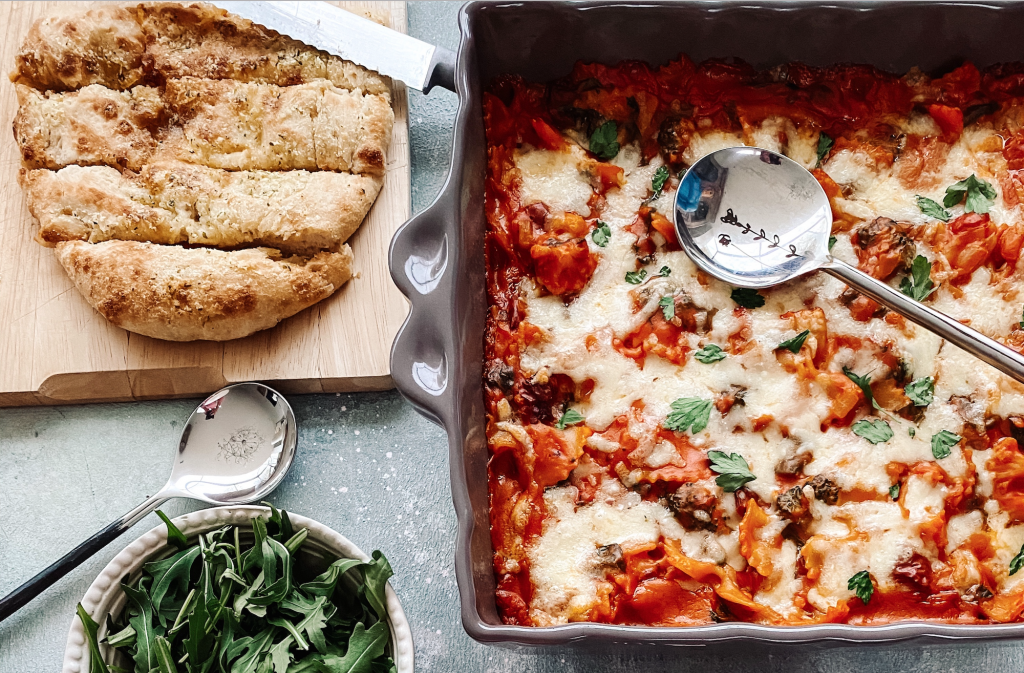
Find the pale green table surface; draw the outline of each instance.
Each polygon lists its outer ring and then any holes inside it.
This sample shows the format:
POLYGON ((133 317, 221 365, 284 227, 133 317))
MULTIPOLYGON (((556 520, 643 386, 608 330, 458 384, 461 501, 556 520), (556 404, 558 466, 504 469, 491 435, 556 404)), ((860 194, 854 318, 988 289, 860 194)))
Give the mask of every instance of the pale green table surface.
MULTIPOLYGON (((418 415, 396 392, 368 394, 298 396, 291 398, 300 428, 298 456, 291 473, 272 498, 277 506, 310 516, 336 529, 366 551, 383 549, 397 572, 392 581, 413 627, 418 671, 582 672, 685 671, 712 673, 738 671, 791 673, 869 671, 1010 673, 1024 670, 1024 644, 935 647, 908 646, 819 650, 805 646, 768 650, 732 645, 727 650, 623 648, 602 654, 576 650, 518 650, 486 646, 470 641, 461 627, 453 562, 456 522, 450 499, 446 438, 441 430, 418 415)), ((166 478, 173 445, 196 400, 0 410, 0 595, 7 592, 158 489, 166 478)), ((159 523, 153 514, 4 623, 0 623, 0 673, 58 672, 74 607, 100 569, 132 539, 159 523)), ((439 191, 448 168, 452 125, 457 103, 455 95, 437 88, 429 97, 410 91, 410 115, 414 211, 422 210, 439 191)), ((410 33, 453 49, 458 39, 456 3, 409 3, 410 33)), ((192 502, 172 501, 165 510, 176 515, 197 508, 192 502)))

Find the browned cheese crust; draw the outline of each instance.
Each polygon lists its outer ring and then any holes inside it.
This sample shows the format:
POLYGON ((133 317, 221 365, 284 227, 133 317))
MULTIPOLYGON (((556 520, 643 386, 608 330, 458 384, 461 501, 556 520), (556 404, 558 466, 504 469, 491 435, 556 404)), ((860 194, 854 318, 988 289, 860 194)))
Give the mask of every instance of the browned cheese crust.
POLYGON ((149 164, 138 174, 101 166, 87 167, 69 166, 55 172, 47 170, 24 171, 20 179, 27 192, 30 212, 40 222, 39 240, 49 247, 66 240, 101 241, 118 239, 170 244, 182 243, 227 248, 257 245, 277 248, 288 254, 311 255, 320 250, 337 250, 359 226, 376 197, 381 183, 376 178, 345 173, 294 171, 279 172, 251 171, 231 172, 172 161, 149 164))
POLYGON ((69 90, 97 83, 113 89, 125 89, 142 82, 158 85, 167 79, 190 77, 269 83, 286 86, 325 78, 338 87, 383 96, 390 101, 390 81, 379 74, 263 28, 208 4, 145 3, 129 8, 111 6, 43 20, 34 24, 17 56, 13 80, 44 90, 69 90))
POLYGON ((92 84, 100 84, 112 89, 126 89, 141 81, 144 75, 142 65, 146 41, 134 11, 116 6, 105 6, 72 15, 46 18, 36 22, 29 31, 16 58, 16 72, 11 76, 15 81, 41 89, 60 90, 76 89, 92 84))
POLYGON ((352 254, 347 245, 336 253, 321 252, 310 259, 282 258, 276 250, 261 248, 232 251, 166 246, 130 241, 111 241, 95 244, 73 241, 57 244, 57 255, 66 272, 90 304, 113 324, 139 334, 172 341, 210 340, 221 341, 240 338, 270 327, 330 295, 352 276, 352 254))

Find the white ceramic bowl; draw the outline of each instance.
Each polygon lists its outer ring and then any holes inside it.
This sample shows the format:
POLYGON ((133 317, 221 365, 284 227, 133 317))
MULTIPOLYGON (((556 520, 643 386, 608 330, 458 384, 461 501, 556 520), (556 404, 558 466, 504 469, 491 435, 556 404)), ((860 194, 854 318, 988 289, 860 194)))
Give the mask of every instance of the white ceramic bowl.
MULTIPOLYGON (((142 565, 154 557, 167 551, 166 526, 161 524, 131 543, 110 562, 91 585, 82 601, 83 607, 100 626, 100 635, 105 633, 106 614, 118 614, 125 604, 125 597, 120 585, 121 579, 140 570, 142 565)), ((246 526, 256 514, 267 518, 270 514, 269 508, 254 506, 215 507, 198 511, 173 519, 174 524, 188 537, 208 532, 229 524, 246 526)), ((410 627, 396 595, 388 584, 386 591, 388 620, 391 633, 392 655, 399 673, 413 673, 414 650, 410 627)), ((306 544, 340 557, 370 560, 368 556, 340 534, 314 520, 288 512, 295 529, 306 528, 309 532, 306 544)), ((88 673, 89 654, 81 621, 73 615, 63 662, 63 673, 88 673)))

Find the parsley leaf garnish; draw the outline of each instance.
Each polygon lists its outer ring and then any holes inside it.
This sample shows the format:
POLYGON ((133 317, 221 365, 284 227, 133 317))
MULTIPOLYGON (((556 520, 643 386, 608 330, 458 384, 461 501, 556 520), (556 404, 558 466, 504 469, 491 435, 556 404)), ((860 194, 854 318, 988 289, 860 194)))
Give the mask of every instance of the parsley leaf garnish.
POLYGON ((726 354, 717 344, 708 344, 695 353, 694 357, 703 364, 710 364, 725 359, 726 354))
POLYGON ((698 398, 680 398, 671 403, 672 412, 668 416, 664 424, 667 429, 680 432, 684 432, 688 430, 695 435, 705 429, 709 421, 712 401, 698 398))
POLYGON ((661 308, 666 321, 671 321, 675 316, 675 300, 673 296, 665 296, 660 299, 658 303, 661 308))
POLYGON ((904 294, 919 302, 927 298, 936 288, 930 278, 932 265, 923 255, 917 255, 912 262, 911 271, 911 276, 905 277, 900 284, 900 291, 904 294))
POLYGON ((937 202, 929 198, 918 195, 915 197, 918 206, 921 212, 930 217, 946 222, 950 219, 951 214, 937 202))
POLYGON ((735 453, 728 455, 721 451, 709 451, 707 455, 711 462, 710 468, 721 476, 716 477, 716 484, 726 492, 733 493, 747 483, 756 479, 744 458, 740 455, 735 453))
POLYGON ((1022 318, 1020 322, 1018 324, 1023 330, 1024 328, 1024 310, 1022 310, 1022 318))
POLYGON ((898 500, 900 492, 901 487, 900 483, 896 483, 890 487, 889 492, 888 490, 889 495, 892 500, 898 500))
POLYGON ((828 242, 828 249, 830 252, 838 240, 836 236, 830 236, 828 242))
POLYGON ((645 268, 638 271, 625 272, 625 281, 631 284, 638 285, 642 283, 647 276, 647 272, 645 268))
POLYGON ((589 145, 589 150, 601 160, 608 160, 613 158, 619 153, 620 145, 617 140, 617 124, 613 121, 607 121, 595 130, 590 138, 589 145))
POLYGON ((1009 567, 1009 575, 1012 575, 1019 571, 1024 565, 1024 547, 1023 545, 1017 555, 1012 558, 1009 567))
POLYGON ((610 239, 611 233, 609 225, 602 221, 598 220, 597 225, 591 235, 593 242, 600 247, 606 247, 610 239))
POLYGON ((765 305, 765 298, 755 290, 746 288, 734 288, 731 293, 731 299, 738 305, 744 308, 752 309, 761 307, 765 305))
POLYGON ((820 167, 822 161, 831 149, 834 143, 832 138, 823 132, 819 134, 817 149, 817 158, 816 167, 820 167))
POLYGON ((662 190, 669 177, 670 177, 668 168, 663 165, 658 168, 655 172, 652 179, 652 189, 655 196, 657 196, 662 190))
POLYGON ((585 420, 584 416, 575 410, 573 409, 567 409, 558 420, 556 424, 556 429, 564 429, 568 426, 577 424, 585 420))
POLYGON ((874 587, 868 571, 864 570, 857 573, 848 580, 848 589, 855 592, 857 596, 865 605, 869 603, 873 595, 874 587))
POLYGON ((806 330, 789 339, 778 344, 777 349, 786 349, 795 354, 799 352, 803 345, 809 335, 809 330, 806 330))
POLYGON ((659 271, 659 275, 663 277, 668 277, 671 273, 671 268, 666 265, 667 266, 662 266, 659 271))
POLYGON ((992 184, 984 180, 979 179, 973 174, 967 178, 947 188, 942 204, 948 209, 964 201, 965 212, 988 213, 996 197, 996 191, 992 184))
POLYGON ((852 429, 854 433, 864 438, 872 444, 878 444, 887 441, 892 438, 894 434, 888 422, 881 419, 867 420, 869 419, 863 419, 853 424, 852 429))
POLYGON ((932 377, 928 376, 913 381, 905 386, 904 393, 916 406, 922 407, 927 406, 933 401, 934 385, 934 381, 932 377))
POLYGON ((869 375, 860 376, 856 374, 850 369, 847 367, 843 367, 843 373, 860 387, 866 399, 871 406, 875 408, 880 408, 874 400, 872 391, 870 387, 870 380, 869 375))
POLYGON ((931 437, 931 442, 932 454, 937 459, 942 459, 948 457, 951 453, 951 448, 956 445, 961 441, 962 437, 947 430, 942 430, 931 437))

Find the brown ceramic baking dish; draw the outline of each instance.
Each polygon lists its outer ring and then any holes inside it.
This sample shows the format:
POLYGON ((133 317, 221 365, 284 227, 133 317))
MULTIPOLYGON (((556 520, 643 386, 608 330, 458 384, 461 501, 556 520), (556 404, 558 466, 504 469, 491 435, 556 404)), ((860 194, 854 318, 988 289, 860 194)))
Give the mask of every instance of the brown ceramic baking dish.
POLYGON ((456 565, 464 628, 477 641, 545 645, 581 642, 697 645, 730 640, 777 642, 839 641, 873 643, 913 639, 999 639, 1024 637, 1024 624, 962 625, 907 621, 881 626, 861 627, 839 624, 793 627, 767 626, 734 622, 687 628, 625 626, 589 623, 540 628, 503 625, 496 611, 489 530, 482 372, 486 302, 483 244, 485 221, 483 209, 486 154, 481 103, 483 88, 499 74, 514 73, 536 82, 566 75, 577 60, 613 63, 635 58, 658 66, 684 53, 697 61, 713 57, 738 57, 761 69, 794 60, 821 66, 846 62, 871 64, 891 72, 905 72, 916 65, 927 72, 944 72, 969 59, 980 67, 1004 61, 1024 61, 1019 35, 1024 34, 1024 2, 890 2, 620 2, 614 3, 472 2, 460 11, 461 42, 454 81, 461 100, 454 131, 453 168, 437 201, 402 227, 392 243, 390 262, 393 279, 411 301, 411 314, 393 345, 391 373, 400 391, 426 416, 442 425, 448 432, 453 499, 459 523, 456 565))

